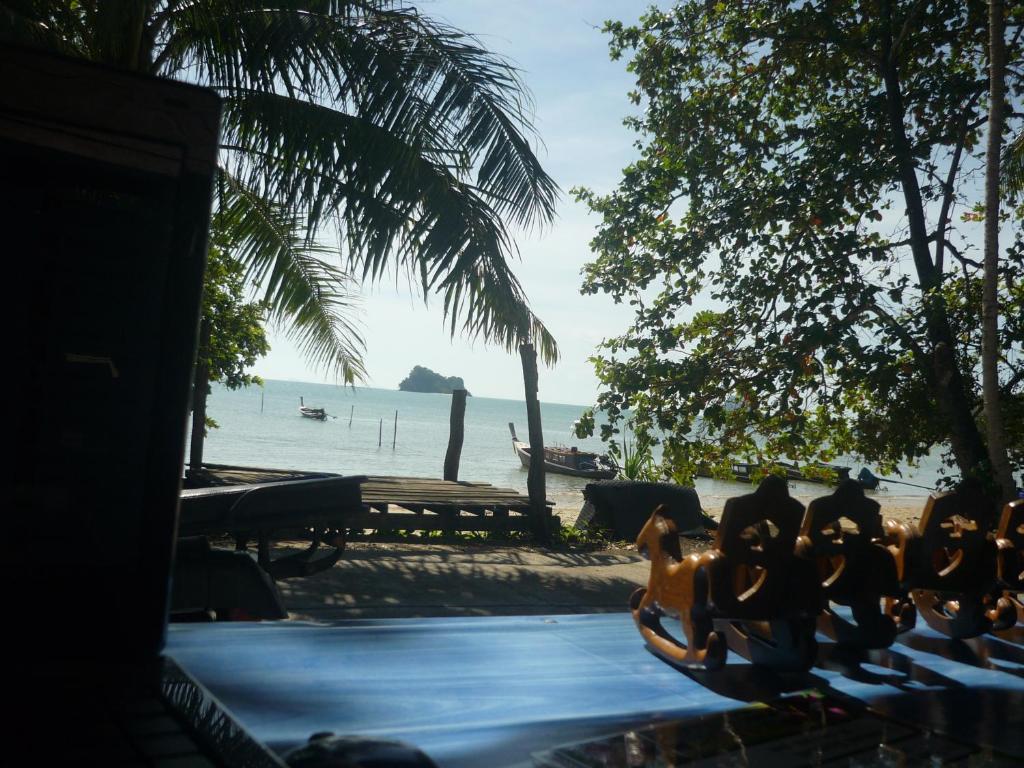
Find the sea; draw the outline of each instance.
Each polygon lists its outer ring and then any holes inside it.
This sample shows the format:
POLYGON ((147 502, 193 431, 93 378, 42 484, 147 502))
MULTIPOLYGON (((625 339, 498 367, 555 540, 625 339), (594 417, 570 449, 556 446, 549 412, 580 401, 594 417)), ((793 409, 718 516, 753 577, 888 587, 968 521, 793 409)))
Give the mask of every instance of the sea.
MULTIPOLYGON (((385 475, 441 478, 449 438, 451 395, 445 395, 265 379, 264 385, 234 390, 215 384, 208 402, 208 414, 219 426, 210 430, 204 448, 204 462, 254 467, 325 471, 353 475, 385 475), (299 404, 325 409, 330 416, 323 422, 300 416, 299 404)), ((467 400, 459 479, 492 484, 526 493, 527 472, 513 450, 509 426, 513 423, 521 440, 528 440, 526 401, 470 396, 467 400)), ((540 403, 545 445, 576 445, 582 450, 603 452, 607 449, 599 438, 576 439, 571 431, 574 423, 589 406, 540 403)), ((892 501, 926 496, 940 478, 941 464, 937 457, 927 457, 919 468, 904 468, 900 479, 926 488, 886 482, 871 495, 892 501)), ((549 473, 546 478, 547 494, 564 520, 574 520, 582 505, 582 491, 588 480, 549 473)), ((729 497, 749 492, 750 485, 699 478, 694 483, 705 509, 715 512, 729 497)), ((805 500, 823 494, 822 486, 792 482, 791 494, 805 500)), ((854 476, 862 465, 850 462, 854 476)))

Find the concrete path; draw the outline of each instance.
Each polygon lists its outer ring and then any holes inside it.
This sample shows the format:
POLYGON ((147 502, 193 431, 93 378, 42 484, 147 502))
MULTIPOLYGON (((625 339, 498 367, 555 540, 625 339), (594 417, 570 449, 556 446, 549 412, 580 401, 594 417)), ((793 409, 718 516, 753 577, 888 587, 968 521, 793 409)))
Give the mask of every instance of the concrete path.
POLYGON ((282 580, 278 585, 291 619, 332 621, 338 619, 450 616, 562 614, 625 611, 631 591, 647 582, 648 564, 635 550, 611 549, 592 552, 556 551, 529 546, 499 546, 468 544, 351 543, 335 567, 307 578, 282 580))

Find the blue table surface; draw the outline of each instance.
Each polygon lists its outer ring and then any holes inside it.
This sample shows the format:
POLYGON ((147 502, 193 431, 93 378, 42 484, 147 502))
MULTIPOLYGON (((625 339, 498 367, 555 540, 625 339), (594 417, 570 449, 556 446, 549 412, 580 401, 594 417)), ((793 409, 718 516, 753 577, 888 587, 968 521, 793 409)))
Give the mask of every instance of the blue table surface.
POLYGON ((420 747, 441 766, 505 766, 529 764, 531 754, 560 744, 603 735, 654 721, 718 712, 809 687, 854 697, 889 715, 992 747, 1024 760, 1024 634, 1019 627, 1003 639, 990 636, 963 642, 949 641, 926 627, 902 635, 899 643, 854 662, 823 641, 816 666, 806 675, 786 677, 754 668, 734 653, 718 672, 683 672, 655 658, 646 649, 628 613, 591 615, 365 620, 320 624, 290 622, 171 625, 166 652, 208 688, 255 737, 280 753, 307 740, 311 733, 322 731, 403 740, 420 747))

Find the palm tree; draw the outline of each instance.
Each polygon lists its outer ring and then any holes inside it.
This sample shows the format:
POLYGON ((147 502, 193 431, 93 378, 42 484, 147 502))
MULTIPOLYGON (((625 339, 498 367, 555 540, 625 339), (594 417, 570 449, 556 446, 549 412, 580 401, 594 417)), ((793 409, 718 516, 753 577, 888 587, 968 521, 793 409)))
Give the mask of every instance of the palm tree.
POLYGON ((351 318, 348 277, 371 282, 404 272, 422 295, 440 294, 451 334, 461 331, 511 349, 533 341, 549 364, 558 358, 556 342, 534 314, 508 263, 515 250, 509 226, 544 226, 552 221, 558 187, 543 170, 531 145, 530 101, 516 70, 505 60, 484 50, 475 39, 393 0, 93 0, 56 3, 43 0, 0 0, 0 38, 157 75, 185 80, 216 89, 224 99, 221 158, 215 197, 217 222, 271 307, 271 319, 283 320, 308 359, 350 382, 362 378, 362 341, 351 318))

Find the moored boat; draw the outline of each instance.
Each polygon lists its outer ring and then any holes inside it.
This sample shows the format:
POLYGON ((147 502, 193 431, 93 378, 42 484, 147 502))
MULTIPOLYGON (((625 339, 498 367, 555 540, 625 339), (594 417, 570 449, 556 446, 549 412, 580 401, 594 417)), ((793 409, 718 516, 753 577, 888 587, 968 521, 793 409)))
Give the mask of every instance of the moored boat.
POLYGON ((304 417, 322 421, 326 420, 328 416, 324 408, 318 408, 306 406, 304 404, 303 398, 300 397, 300 404, 299 411, 300 415, 304 417))
MULTIPOLYGON (((612 479, 618 474, 618 467, 609 456, 579 450, 575 447, 544 447, 544 465, 546 471, 554 473, 593 479, 612 479)), ((508 423, 515 452, 524 467, 529 468, 531 456, 529 445, 518 440, 513 423, 508 423)))
MULTIPOLYGON (((828 474, 820 474, 816 471, 808 473, 798 465, 785 462, 777 462, 768 469, 777 467, 784 469, 787 480, 829 485, 837 484, 850 478, 850 467, 820 463, 808 465, 816 470, 828 470, 828 474)), ((733 461, 730 469, 731 476, 726 479, 738 482, 752 482, 757 470, 762 466, 756 463, 733 461)), ((712 478, 712 473, 709 467, 699 467, 695 475, 701 477, 712 478)))

